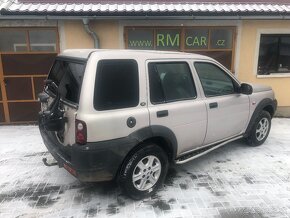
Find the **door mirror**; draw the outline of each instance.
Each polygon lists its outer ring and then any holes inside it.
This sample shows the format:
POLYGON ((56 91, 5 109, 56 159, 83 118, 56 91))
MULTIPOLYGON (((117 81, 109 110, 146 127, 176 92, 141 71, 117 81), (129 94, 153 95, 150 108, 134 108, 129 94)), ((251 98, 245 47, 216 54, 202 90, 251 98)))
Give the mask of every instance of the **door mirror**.
POLYGON ((246 83, 242 83, 240 87, 240 93, 247 95, 251 95, 253 91, 253 89, 251 85, 246 83))

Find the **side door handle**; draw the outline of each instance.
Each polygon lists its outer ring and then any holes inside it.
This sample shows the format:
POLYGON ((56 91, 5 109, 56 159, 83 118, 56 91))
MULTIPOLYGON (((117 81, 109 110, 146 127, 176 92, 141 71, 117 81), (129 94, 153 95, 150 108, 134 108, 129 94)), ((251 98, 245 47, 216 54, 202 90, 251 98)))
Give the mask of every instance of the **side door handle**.
POLYGON ((218 103, 216 102, 211 102, 213 103, 209 103, 209 107, 210 109, 217 108, 218 107, 218 103))
POLYGON ((168 110, 161 110, 163 111, 158 111, 156 112, 157 116, 158 118, 159 116, 159 118, 168 116, 168 110))

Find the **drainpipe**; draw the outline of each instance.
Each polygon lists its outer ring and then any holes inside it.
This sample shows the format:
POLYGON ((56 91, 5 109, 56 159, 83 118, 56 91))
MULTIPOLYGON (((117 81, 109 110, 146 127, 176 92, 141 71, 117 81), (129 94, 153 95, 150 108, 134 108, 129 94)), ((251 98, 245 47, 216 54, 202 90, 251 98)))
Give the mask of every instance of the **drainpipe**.
POLYGON ((83 21, 84 27, 87 33, 92 36, 92 37, 94 41, 94 48, 99 48, 99 39, 97 35, 94 31, 92 31, 89 25, 89 22, 90 20, 86 18, 84 18, 83 21))

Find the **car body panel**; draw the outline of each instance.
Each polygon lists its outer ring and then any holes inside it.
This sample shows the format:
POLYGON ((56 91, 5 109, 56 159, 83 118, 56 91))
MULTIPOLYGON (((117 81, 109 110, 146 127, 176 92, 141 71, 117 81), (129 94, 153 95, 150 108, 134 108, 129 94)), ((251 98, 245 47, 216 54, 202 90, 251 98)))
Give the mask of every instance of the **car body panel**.
POLYGON ((208 112, 208 118, 207 133, 206 138, 203 145, 206 145, 223 139, 243 133, 244 132, 249 119, 249 98, 247 95, 239 94, 231 94, 233 95, 220 96, 216 97, 212 97, 205 100, 208 112), (218 104, 217 108, 210 108, 210 104, 214 102, 218 104))
MULTIPOLYGON (((63 131, 63 141, 58 138, 57 133, 49 133, 41 128, 41 134, 48 149, 60 163, 61 168, 66 162, 71 167, 83 172, 86 167, 89 173, 81 177, 81 181, 99 181, 113 179, 117 174, 123 160, 141 145, 152 138, 163 138, 172 151, 172 159, 174 160, 184 154, 219 143, 223 144, 232 139, 243 136, 253 119, 254 115, 259 113, 265 105, 270 105, 276 110, 274 93, 269 87, 253 85, 253 93, 249 95, 238 93, 207 98, 204 94, 201 83, 193 65, 194 61, 202 61, 212 63, 220 67, 240 86, 240 83, 227 69, 214 60, 206 56, 176 52, 119 50, 99 50, 91 49, 81 50, 67 50, 58 57, 70 57, 83 59, 87 61, 80 94, 79 104, 72 105, 65 101, 61 101, 66 121, 63 131), (139 79, 139 101, 136 107, 99 111, 94 108, 94 93, 98 62, 106 59, 133 59, 138 63, 139 79), (197 98, 154 105, 150 100, 150 89, 148 75, 147 64, 153 61, 183 61, 188 63, 191 70, 197 93, 197 98), (75 143, 75 119, 85 121, 87 128, 87 144, 82 146, 75 143), (127 123, 132 116, 136 120, 136 124, 130 128, 127 123), (168 116, 157 117, 157 112, 168 110, 168 116), (210 109, 209 103, 217 102, 218 107, 210 109), (273 103, 267 103, 261 108, 260 103, 266 99, 273 103), (102 174, 99 178, 97 173, 102 174)), ((42 103, 43 111, 51 104, 54 96, 50 96, 48 103, 42 103)))

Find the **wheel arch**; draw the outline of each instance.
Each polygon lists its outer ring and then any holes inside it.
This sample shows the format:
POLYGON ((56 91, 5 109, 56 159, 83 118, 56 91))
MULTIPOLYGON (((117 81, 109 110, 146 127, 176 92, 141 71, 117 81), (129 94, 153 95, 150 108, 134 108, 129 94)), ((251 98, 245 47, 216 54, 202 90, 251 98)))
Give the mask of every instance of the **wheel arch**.
POLYGON ((158 145, 165 151, 168 156, 168 158, 169 162, 173 162, 176 157, 177 153, 177 140, 175 134, 168 128, 164 126, 154 125, 155 126, 146 127, 138 130, 134 132, 129 135, 130 138, 137 141, 136 145, 134 146, 128 151, 119 167, 115 175, 115 179, 116 177, 124 166, 124 162, 127 160, 146 143, 150 143, 150 142, 158 145))
POLYGON ((269 99, 271 98, 267 98, 265 99, 264 99, 260 102, 259 103, 256 108, 252 115, 251 119, 250 120, 247 128, 245 132, 244 137, 247 137, 249 134, 254 124, 256 119, 259 115, 261 111, 265 110, 266 111, 270 114, 271 118, 274 116, 277 106, 277 101, 275 100, 269 99))
POLYGON ((139 142, 130 150, 126 156, 130 155, 135 151, 139 149, 144 143, 148 143, 151 142, 156 144, 163 148, 166 153, 168 154, 169 160, 173 160, 176 158, 177 152, 177 140, 175 135, 174 132, 167 127, 159 125, 151 125, 153 126, 143 128, 138 130, 134 132, 129 135, 130 138, 133 138, 139 142))
POLYGON ((272 105, 268 105, 266 106, 261 110, 264 110, 268 112, 269 112, 269 113, 271 116, 272 118, 274 116, 275 110, 273 106, 272 105))

